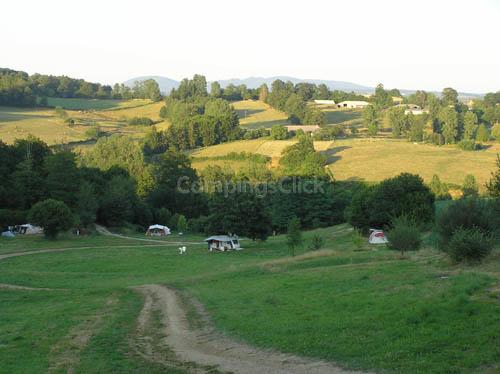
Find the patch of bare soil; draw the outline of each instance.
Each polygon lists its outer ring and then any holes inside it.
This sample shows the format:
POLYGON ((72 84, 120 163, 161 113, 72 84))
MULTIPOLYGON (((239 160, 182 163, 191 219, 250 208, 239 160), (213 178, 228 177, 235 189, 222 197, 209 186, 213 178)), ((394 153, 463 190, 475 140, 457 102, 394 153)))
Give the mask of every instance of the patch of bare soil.
MULTIPOLYGON (((138 330, 144 356, 158 363, 167 361, 171 365, 176 362, 189 372, 205 373, 217 371, 247 374, 261 373, 272 374, 297 373, 326 374, 355 373, 339 367, 330 362, 308 359, 288 354, 259 349, 235 341, 219 333, 208 322, 199 328, 190 328, 187 318, 187 313, 175 292, 169 288, 159 285, 147 285, 136 288, 145 295, 145 303, 138 320, 138 330), (168 346, 169 357, 155 354, 155 345, 149 343, 153 338, 142 332, 147 331, 146 326, 151 319, 154 310, 160 311, 160 324, 163 337, 160 343, 168 346)), ((209 319, 200 304, 196 302, 195 306, 204 319, 209 319)))

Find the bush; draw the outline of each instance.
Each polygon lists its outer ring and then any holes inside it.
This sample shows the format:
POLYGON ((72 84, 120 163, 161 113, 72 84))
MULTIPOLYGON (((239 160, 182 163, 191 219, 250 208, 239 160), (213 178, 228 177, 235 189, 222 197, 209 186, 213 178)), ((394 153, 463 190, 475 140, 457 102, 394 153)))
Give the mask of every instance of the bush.
POLYGON ((95 140, 99 139, 103 134, 101 131, 100 127, 98 125, 94 125, 86 130, 85 132, 85 136, 90 139, 95 140))
POLYGON ((400 251, 402 256, 407 251, 419 250, 421 243, 420 233, 415 221, 405 216, 401 216, 401 217, 394 219, 391 224, 393 228, 387 232, 387 237, 389 242, 387 246, 392 249, 400 251))
POLYGON ((473 151, 478 150, 482 147, 480 145, 473 140, 464 140, 466 139, 459 141, 458 146, 459 148, 465 151, 473 151))
POLYGON ((309 244, 309 250, 318 250, 322 248, 324 244, 324 238, 319 235, 314 235, 312 238, 310 243, 309 244))
POLYGON ((38 226, 40 226, 44 229, 44 233, 47 238, 55 239, 60 231, 68 230, 72 226, 74 219, 70 210, 64 202, 52 199, 48 199, 37 203, 31 208, 28 218, 30 222, 38 226))
POLYGON ((482 200, 475 198, 468 198, 454 201, 445 209, 437 217, 435 230, 438 236, 438 243, 441 250, 448 252, 450 242, 455 232, 460 229, 473 229, 481 231, 485 235, 495 238, 498 233, 500 225, 500 202, 497 200, 482 200))
POLYGON ((452 259, 458 262, 465 261, 470 263, 479 261, 490 253, 494 245, 494 240, 492 236, 487 234, 476 228, 458 228, 453 234, 448 245, 448 253, 452 259))
POLYGON ((314 140, 334 140, 339 137, 343 135, 344 135, 342 126, 338 125, 334 125, 336 126, 331 126, 325 127, 314 133, 314 140))
POLYGON ((129 125, 137 125, 150 126, 154 124, 154 121, 151 119, 147 117, 134 117, 128 120, 128 122, 129 125))

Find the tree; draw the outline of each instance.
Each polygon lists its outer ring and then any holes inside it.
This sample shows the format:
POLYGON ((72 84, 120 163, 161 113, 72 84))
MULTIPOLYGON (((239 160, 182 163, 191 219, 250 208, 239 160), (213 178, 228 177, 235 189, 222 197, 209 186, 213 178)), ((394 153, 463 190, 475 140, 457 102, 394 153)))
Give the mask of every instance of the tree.
POLYGON ((495 237, 499 234, 500 222, 500 205, 498 200, 492 200, 472 198, 467 198, 454 201, 444 209, 440 213, 437 217, 435 228, 438 238, 438 244, 440 249, 446 252, 450 251, 450 242, 457 231, 463 229, 473 229, 478 230, 485 235, 495 237))
POLYGON ((478 186, 475 177, 472 175, 468 174, 465 178, 463 183, 462 190, 464 194, 464 196, 478 196, 478 186))
POLYGON ((290 221, 288 225, 287 233, 286 237, 286 241, 289 251, 292 256, 295 256, 295 252, 297 248, 301 246, 303 242, 302 234, 300 228, 300 221, 298 217, 293 217, 290 221))
POLYGON ((447 106, 451 105, 455 106, 454 105, 458 104, 458 92, 454 89, 450 87, 448 87, 443 89, 442 94, 442 99, 443 105, 447 105, 447 106))
POLYGON ((271 129, 271 135, 270 135, 273 140, 284 140, 288 138, 288 132, 287 128, 281 125, 274 125, 271 129))
POLYGON ((500 198, 500 155, 497 154, 497 158, 496 163, 497 169, 496 171, 491 173, 491 177, 490 181, 487 182, 486 185, 489 195, 495 198, 500 198))
POLYGON ((346 217, 349 223, 358 228, 366 231, 370 228, 383 228, 390 225, 394 218, 404 215, 414 220, 418 223, 426 223, 432 221, 434 214, 434 195, 428 187, 424 183, 420 176, 407 173, 403 173, 395 177, 384 180, 379 185, 362 189, 353 195, 351 204, 346 213, 346 217))
POLYGON ((363 113, 363 117, 364 123, 367 128, 370 135, 376 135, 378 131, 378 113, 374 105, 369 105, 364 109, 363 113))
POLYGON ((393 102, 391 96, 388 91, 385 90, 383 84, 379 83, 376 87, 375 92, 372 98, 373 103, 377 110, 380 110, 387 107, 391 106, 393 102))
POLYGON ((442 134, 446 143, 448 144, 453 143, 457 140, 459 134, 458 121, 458 117, 457 113, 454 108, 450 107, 445 107, 440 110, 439 114, 439 118, 442 124, 442 134))
POLYGON ((261 85, 259 89, 259 100, 263 102, 267 102, 268 94, 269 94, 269 90, 267 84, 265 84, 265 83, 261 85))
POLYGON ((318 250, 322 248, 324 244, 324 238, 321 236, 316 234, 316 235, 313 236, 309 245, 309 249, 312 250, 318 250))
POLYGON ((279 161, 281 169, 283 174, 289 176, 316 177, 325 178, 327 175, 324 167, 326 163, 326 157, 323 155, 315 151, 312 137, 304 135, 300 137, 297 143, 285 148, 279 161))
POLYGON ((471 140, 475 139, 475 135, 478 125, 478 119, 475 113, 470 111, 469 111, 465 113, 463 121, 464 122, 464 126, 463 139, 467 140, 471 140))
POLYGON ((179 232, 179 233, 183 233, 187 231, 188 226, 187 225, 187 221, 184 215, 179 215, 179 216, 176 227, 179 232))
POLYGON ((407 115, 407 121, 409 125, 409 130, 408 137, 410 141, 415 142, 422 142, 424 135, 425 118, 421 115, 414 115, 411 113, 407 115))
POLYGON ((247 237, 253 240, 266 240, 270 233, 271 223, 271 218, 264 200, 252 187, 248 182, 242 181, 237 184, 231 185, 232 189, 214 193, 209 200, 210 212, 208 229, 212 232, 217 233, 231 233, 247 237))
POLYGON ((218 81, 215 81, 211 83, 210 97, 211 96, 215 98, 221 98, 222 96, 222 90, 220 85, 218 81))
POLYGON ((476 140, 480 142, 486 142, 489 140, 490 136, 489 132, 485 125, 483 124, 482 124, 478 126, 476 134, 476 140))
POLYGON ((298 95, 294 93, 290 95, 286 101, 284 106, 284 110, 289 116, 290 122, 296 124, 300 123, 304 120, 306 109, 306 102, 298 95))
POLYGON ((29 213, 29 218, 30 222, 43 228, 45 236, 51 239, 55 239, 59 232, 67 230, 73 225, 73 217, 69 208, 63 202, 52 199, 48 199, 37 203, 32 207, 29 213))
POLYGON ((404 215, 393 220, 391 224, 392 228, 387 232, 388 246, 389 248, 400 251, 403 257, 405 252, 418 250, 421 244, 421 237, 416 222, 404 215))
POLYGON ((120 226, 127 222, 132 222, 134 218, 134 208, 137 199, 135 183, 132 179, 124 175, 116 175, 111 178, 106 187, 105 192, 101 198, 101 202, 98 214, 99 221, 108 226, 120 226))
POLYGON ((97 212, 99 205, 95 193, 93 185, 87 182, 83 182, 80 187, 76 197, 76 211, 80 219, 80 222, 84 228, 95 222, 97 217, 97 212))
POLYGON ((394 137, 398 138, 406 134, 407 128, 407 119, 405 113, 405 107, 395 107, 388 110, 386 116, 387 121, 387 125, 392 129, 392 133, 394 137))
POLYGON ((76 204, 76 191, 78 191, 80 184, 80 176, 78 168, 76 164, 76 156, 72 152, 64 151, 48 156, 45 161, 45 167, 47 174, 46 181, 46 185, 48 196, 53 199, 62 201, 71 208, 74 208, 76 204))
POLYGON ((33 204, 41 199, 45 194, 45 189, 43 176, 41 174, 35 167, 33 159, 29 157, 18 164, 16 170, 13 175, 13 185, 16 192, 16 199, 19 207, 26 209, 30 208, 33 204))

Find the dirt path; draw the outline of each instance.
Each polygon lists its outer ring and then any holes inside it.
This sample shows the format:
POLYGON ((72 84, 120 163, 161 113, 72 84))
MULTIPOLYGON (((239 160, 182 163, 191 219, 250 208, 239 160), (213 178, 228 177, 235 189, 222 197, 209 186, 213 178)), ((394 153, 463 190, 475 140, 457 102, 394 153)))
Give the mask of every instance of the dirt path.
POLYGON ((151 239, 144 238, 140 238, 113 233, 103 226, 99 225, 95 225, 97 231, 101 234, 104 235, 118 237, 118 238, 134 240, 139 241, 153 242, 158 244, 158 243, 166 245, 188 245, 203 244, 202 242, 198 242, 176 241, 167 241, 151 239))
MULTIPOLYGON (((354 373, 324 361, 316 361, 287 354, 258 349, 232 340, 217 332, 209 326, 196 330, 190 328, 187 320, 186 313, 173 290, 160 285, 147 285, 136 288, 145 295, 145 303, 138 320, 139 326, 146 324, 148 319, 153 319, 153 310, 160 310, 163 341, 173 353, 179 362, 189 365, 189 372, 213 372, 214 367, 223 372, 229 372, 245 374, 263 373, 270 374, 300 373, 315 374, 327 374, 354 373)), ((148 357, 154 360, 155 355, 151 352, 152 348, 148 346, 148 357)), ((142 337, 143 340, 148 340, 148 337, 142 337)))
POLYGON ((33 291, 52 291, 55 289, 47 288, 34 288, 25 286, 21 286, 17 285, 0 283, 0 289, 14 290, 33 291))

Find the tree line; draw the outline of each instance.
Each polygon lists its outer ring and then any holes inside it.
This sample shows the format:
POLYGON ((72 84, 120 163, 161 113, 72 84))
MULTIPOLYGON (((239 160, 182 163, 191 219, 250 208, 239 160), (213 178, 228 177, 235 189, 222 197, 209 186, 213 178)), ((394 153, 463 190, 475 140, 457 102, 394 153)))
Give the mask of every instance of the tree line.
POLYGON ((406 138, 410 141, 428 141, 439 145, 458 143, 461 148, 467 150, 473 150, 478 148, 477 143, 488 141, 492 136, 500 141, 500 106, 500 93, 489 93, 482 99, 475 99, 471 108, 458 100, 458 92, 452 88, 445 88, 440 96, 420 90, 404 99, 404 105, 394 106, 391 97, 393 93, 384 89, 383 85, 378 85, 374 94, 370 100, 372 104, 364 110, 363 119, 370 135, 376 135, 382 125, 392 130, 392 135, 396 138, 406 138), (408 104, 414 104, 425 111, 421 114, 413 114, 408 104))
POLYGON ((47 97, 70 98, 115 99, 121 99, 144 98, 155 100, 161 99, 160 91, 157 83, 152 79, 138 82, 131 88, 118 83, 113 86, 88 82, 82 79, 76 79, 65 76, 58 76, 38 74, 29 75, 25 72, 2 68, 0 68, 0 105, 21 106, 43 106, 47 105, 47 97))

